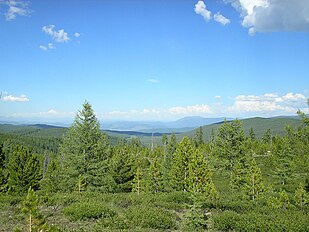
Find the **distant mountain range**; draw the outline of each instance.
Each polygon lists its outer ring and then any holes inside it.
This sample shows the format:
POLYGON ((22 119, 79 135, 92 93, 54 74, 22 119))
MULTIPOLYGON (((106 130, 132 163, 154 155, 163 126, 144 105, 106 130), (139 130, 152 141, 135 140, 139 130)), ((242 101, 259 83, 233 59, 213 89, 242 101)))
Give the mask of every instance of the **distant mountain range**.
MULTIPOLYGON (((224 121, 225 118, 222 117, 218 118, 207 118, 196 116, 187 117, 174 121, 169 121, 165 122, 159 121, 105 121, 101 122, 101 126, 103 130, 124 131, 135 131, 149 133, 170 133, 172 132, 179 133, 192 130, 193 129, 202 126, 220 122, 224 121)), ((226 120, 230 120, 233 118, 229 118, 226 120)))

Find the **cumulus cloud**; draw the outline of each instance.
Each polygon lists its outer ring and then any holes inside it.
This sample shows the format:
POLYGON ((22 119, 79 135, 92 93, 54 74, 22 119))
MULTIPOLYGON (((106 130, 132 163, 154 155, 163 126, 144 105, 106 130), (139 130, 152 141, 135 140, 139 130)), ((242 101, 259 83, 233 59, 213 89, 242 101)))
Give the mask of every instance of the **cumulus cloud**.
POLYGON ((199 0, 195 6, 194 10, 196 14, 198 14, 202 16, 207 23, 212 17, 211 16, 211 11, 207 10, 206 5, 202 0, 199 0))
POLYGON ((81 36, 81 34, 77 32, 76 32, 75 31, 74 36, 77 38, 81 36))
POLYGON ((56 49, 56 48, 52 43, 48 43, 48 45, 47 46, 41 45, 39 47, 41 50, 46 51, 50 50, 51 49, 56 49))
POLYGON ((159 83, 159 80, 155 79, 147 79, 147 82, 149 82, 153 84, 159 83))
POLYGON ((232 113, 255 112, 277 112, 294 113, 301 107, 306 107, 306 98, 303 94, 297 93, 296 94, 292 93, 287 93, 286 95, 280 96, 274 93, 265 93, 267 94, 256 96, 258 95, 240 95, 234 98, 234 105, 228 107, 228 111, 232 113))
POLYGON ((16 0, 8 0, 6 1, 2 1, 8 8, 5 14, 4 13, 6 21, 10 21, 16 19, 17 16, 28 16, 32 12, 28 7, 29 3, 24 1, 16 0))
POLYGON ((214 20, 219 23, 225 26, 226 25, 230 24, 231 21, 229 21, 231 20, 222 15, 218 12, 218 14, 217 12, 214 16, 214 20))
POLYGON ((7 95, 3 96, 1 100, 5 101, 6 102, 27 102, 31 100, 25 95, 23 94, 19 96, 9 95, 7 95))
POLYGON ((242 19, 242 25, 247 28, 250 35, 253 35, 257 32, 289 31, 309 31, 309 0, 224 0, 230 3, 240 12, 242 19))
POLYGON ((42 27, 42 31, 46 33, 48 35, 52 37, 55 41, 59 43, 67 42, 71 39, 68 37, 68 33, 63 30, 65 29, 55 30, 55 25, 47 25, 42 27))

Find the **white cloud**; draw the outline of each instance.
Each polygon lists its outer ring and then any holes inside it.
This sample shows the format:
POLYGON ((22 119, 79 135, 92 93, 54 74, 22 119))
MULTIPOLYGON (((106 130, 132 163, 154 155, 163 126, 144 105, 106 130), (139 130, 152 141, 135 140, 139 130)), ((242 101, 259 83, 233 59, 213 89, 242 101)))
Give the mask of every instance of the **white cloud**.
POLYGON ((220 23, 225 26, 226 25, 230 24, 231 21, 229 21, 231 20, 222 15, 218 12, 218 14, 217 12, 214 16, 214 20, 219 23, 220 23))
POLYGON ((295 93, 297 94, 291 93, 287 93, 286 95, 280 96, 274 93, 265 93, 267 94, 256 96, 258 95, 240 95, 234 98, 234 105, 228 107, 228 111, 231 113, 257 112, 275 112, 290 113, 294 113, 299 109, 297 108, 306 107, 306 98, 303 94, 295 93))
POLYGON ((8 102, 27 102, 31 100, 25 95, 23 94, 19 96, 10 95, 6 95, 3 97, 3 101, 8 102))
POLYGON ((59 43, 67 42, 71 39, 68 37, 68 33, 63 30, 65 29, 55 30, 55 25, 47 25, 42 27, 42 31, 46 33, 48 35, 52 37, 55 41, 59 43))
POLYGON ((147 79, 147 82, 149 82, 153 84, 159 83, 159 80, 155 79, 147 79))
POLYGON ((74 112, 61 112, 54 109, 50 109, 47 111, 38 112, 30 113, 15 113, 10 116, 15 117, 20 117, 27 118, 31 117, 42 118, 73 118, 75 114, 74 112))
POLYGON ((7 21, 9 21, 13 20, 18 16, 28 16, 32 12, 28 7, 29 3, 24 1, 16 0, 6 0, 8 1, 3 1, 4 4, 8 6, 8 9, 6 13, 4 14, 7 21))
POLYGON ((81 34, 77 32, 76 32, 75 31, 74 36, 77 38, 81 36, 81 34))
POLYGON ((253 35, 257 32, 287 31, 309 31, 309 0, 226 0, 226 2, 230 3, 240 12, 242 19, 242 25, 247 28, 250 35, 253 35))
POLYGON ((48 43, 48 45, 47 46, 41 45, 39 47, 41 50, 46 51, 52 49, 56 49, 56 48, 52 43, 48 43))
POLYGON ((207 105, 203 104, 201 105, 195 105, 183 107, 179 106, 170 108, 168 111, 168 112, 172 114, 189 115, 193 115, 208 114, 212 113, 211 107, 207 105))
POLYGON ((216 100, 220 100, 221 98, 221 96, 217 95, 218 96, 214 96, 214 97, 216 100))
POLYGON ((205 3, 201 0, 199 0, 195 6, 194 10, 196 14, 198 14, 202 16, 207 23, 211 18, 211 11, 207 10, 206 7, 205 3))

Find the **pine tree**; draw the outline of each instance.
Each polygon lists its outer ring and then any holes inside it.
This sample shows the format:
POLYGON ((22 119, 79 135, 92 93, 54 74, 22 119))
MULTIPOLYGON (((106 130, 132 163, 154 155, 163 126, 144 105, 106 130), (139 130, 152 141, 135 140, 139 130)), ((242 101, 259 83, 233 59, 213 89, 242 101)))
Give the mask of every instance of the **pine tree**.
POLYGON ((27 231, 31 232, 34 231, 48 231, 48 227, 44 217, 40 214, 38 207, 39 203, 39 199, 35 192, 34 191, 30 186, 28 190, 28 193, 23 205, 22 211, 27 217, 27 231))
POLYGON ((112 176, 115 182, 116 186, 116 191, 119 192, 131 192, 132 190, 132 182, 134 178, 135 170, 135 165, 131 152, 130 147, 124 146, 120 147, 116 147, 113 152, 114 154, 112 158, 112 176))
POLYGON ((30 186, 35 190, 39 188, 39 183, 42 178, 42 174, 40 164, 37 156, 32 154, 27 148, 21 146, 17 146, 14 151, 10 159, 8 167, 9 171, 9 176, 8 185, 12 191, 21 192, 26 192, 30 186))
POLYGON ((285 190, 282 189, 280 192, 280 194, 279 203, 282 209, 286 209, 288 208, 290 204, 289 197, 285 190))
POLYGON ((214 150, 218 157, 227 160, 228 164, 228 170, 232 171, 234 165, 238 159, 242 157, 246 154, 246 150, 244 145, 245 139, 244 131, 243 131, 241 123, 238 119, 228 123, 225 121, 223 125, 219 127, 215 142, 215 146, 214 150))
POLYGON ((204 144, 203 133, 203 129, 202 127, 198 127, 200 128, 196 129, 195 135, 193 140, 194 142, 194 144, 196 148, 202 146, 204 144))
POLYGON ((76 188, 76 189, 79 193, 86 190, 87 186, 87 184, 84 177, 81 175, 79 175, 77 179, 76 188))
POLYGON ((192 201, 193 203, 189 206, 189 210, 187 214, 186 213, 184 222, 185 224, 183 228, 184 231, 205 231, 207 228, 207 216, 203 211, 202 207, 202 203, 200 199, 195 195, 197 194, 191 194, 192 201))
POLYGON ((164 148, 164 152, 162 168, 163 179, 164 185, 164 189, 166 190, 170 190, 170 184, 169 186, 170 180, 170 173, 172 165, 174 152, 175 152, 177 144, 176 137, 174 133, 172 133, 172 134, 169 141, 167 141, 167 138, 161 139, 165 142, 163 144, 164 148))
POLYGON ((303 207, 306 202, 306 196, 307 194, 304 187, 302 183, 300 183, 299 187, 296 189, 294 197, 295 203, 301 208, 299 209, 303 209, 303 207))
POLYGON ((249 137, 251 140, 255 140, 256 139, 256 135, 253 128, 251 127, 249 130, 249 137))
POLYGON ((143 192, 144 187, 143 184, 143 174, 140 168, 138 167, 135 174, 134 178, 132 182, 132 191, 137 193, 139 196, 141 192, 143 192))
POLYGON ((247 175, 245 187, 244 187, 246 192, 251 198, 254 202, 256 200, 258 196, 260 196, 264 189, 264 186, 262 180, 261 171, 259 167, 257 165, 255 160, 254 158, 251 162, 248 174, 247 175))
POLYGON ((60 153, 62 157, 63 165, 63 173, 65 184, 69 190, 74 190, 75 182, 79 175, 83 175, 90 190, 99 190, 97 189, 105 190, 109 188, 108 161, 110 157, 110 147, 107 135, 101 132, 99 122, 94 114, 92 107, 87 101, 83 105, 83 109, 77 113, 74 123, 66 134, 60 147, 60 153))
POLYGON ((5 154, 3 150, 3 146, 4 145, 0 144, 0 192, 6 192, 8 187, 8 174, 6 169, 5 154))
POLYGON ((49 192, 53 193, 61 190, 60 186, 61 178, 60 173, 61 175, 59 161, 56 159, 54 159, 50 161, 47 167, 44 178, 42 179, 41 186, 44 191, 49 192))
POLYGON ((189 190, 193 193, 203 193, 204 196, 209 199, 214 200, 218 198, 218 195, 212 180, 211 170, 209 168, 205 159, 203 155, 199 150, 195 150, 190 161, 189 166, 189 190))
POLYGON ((149 183, 149 190, 153 193, 155 193, 162 192, 164 188, 163 181, 163 177, 160 164, 156 156, 152 161, 149 170, 149 174, 150 178, 149 183))
POLYGON ((177 147, 176 152, 175 151, 173 162, 170 173, 170 182, 171 186, 174 190, 181 191, 188 191, 189 189, 189 165, 191 157, 194 152, 190 139, 188 137, 184 137, 177 147))

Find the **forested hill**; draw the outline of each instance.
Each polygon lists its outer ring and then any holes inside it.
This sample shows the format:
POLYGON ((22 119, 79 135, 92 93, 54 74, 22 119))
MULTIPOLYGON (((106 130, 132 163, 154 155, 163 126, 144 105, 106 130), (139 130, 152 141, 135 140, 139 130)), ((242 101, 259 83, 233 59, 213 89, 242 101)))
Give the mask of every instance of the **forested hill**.
MULTIPOLYGON (((250 129, 252 128, 257 138, 262 138, 262 137, 265 133, 267 130, 271 130, 273 136, 274 135, 284 135, 286 132, 285 127, 288 125, 294 128, 300 126, 301 122, 299 119, 295 118, 284 117, 268 118, 255 117, 255 118, 244 119, 240 120, 245 133, 248 135, 250 129)), ((221 123, 217 123, 210 125, 204 126, 202 127, 203 131, 204 140, 208 142, 212 132, 213 130, 214 134, 221 125, 222 127, 223 122, 219 122, 221 123)), ((186 136, 193 138, 197 130, 192 130, 192 131, 185 133, 181 134, 181 137, 186 136)))
MULTIPOLYGON (((30 136, 34 141, 36 137, 41 140, 48 139, 53 139, 60 140, 66 132, 68 128, 42 124, 26 125, 22 125, 0 124, 0 134, 11 134, 27 137, 28 141, 30 136)), ((301 122, 296 118, 283 117, 271 118, 263 118, 255 117, 257 118, 241 119, 242 127, 247 135, 250 129, 252 127, 257 138, 261 138, 268 129, 272 130, 272 135, 285 135, 285 126, 288 125, 294 128, 299 126, 301 122)), ((109 130, 105 131, 113 144, 116 143, 119 138, 125 139, 129 139, 133 137, 138 137, 144 145, 148 146, 151 142, 152 138, 152 133, 145 133, 130 131, 115 131, 109 130)), ((216 133, 217 129, 224 123, 222 122, 201 127, 204 129, 203 130, 204 141, 209 141, 212 131, 216 133)), ((177 134, 178 141, 185 136, 192 138, 194 137, 196 131, 195 129, 191 131, 177 134)), ((163 133, 153 133, 155 144, 161 143, 161 137, 163 133)))

